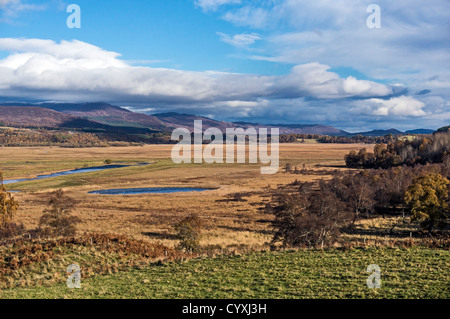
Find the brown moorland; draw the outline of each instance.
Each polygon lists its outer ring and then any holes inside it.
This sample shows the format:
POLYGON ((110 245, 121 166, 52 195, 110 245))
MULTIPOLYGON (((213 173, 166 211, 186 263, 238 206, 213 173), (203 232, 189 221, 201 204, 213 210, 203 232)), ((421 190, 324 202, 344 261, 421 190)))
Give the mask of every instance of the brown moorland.
POLYGON ((369 152, 374 145, 347 144, 280 144, 280 171, 273 175, 260 175, 261 164, 174 164, 170 157, 173 145, 147 145, 140 147, 119 147, 74 149, 47 147, 0 148, 0 170, 4 172, 5 179, 20 178, 30 178, 43 174, 84 167, 102 165, 107 158, 114 164, 123 163, 127 164, 150 163, 149 165, 137 165, 105 171, 51 178, 8 185, 9 189, 21 191, 15 195, 21 205, 14 221, 23 223, 27 229, 36 228, 48 201, 49 193, 61 187, 68 195, 80 201, 74 213, 83 220, 78 226, 79 232, 117 234, 122 234, 152 242, 157 242, 173 247, 177 242, 174 236, 173 225, 190 214, 197 213, 205 222, 205 230, 200 245, 219 245, 223 247, 244 245, 250 247, 257 247, 271 240, 270 221, 272 216, 262 213, 261 209, 270 199, 265 190, 296 181, 311 181, 329 177, 325 174, 317 175, 315 171, 345 170, 344 157, 349 151, 368 147, 369 152), (212 189, 207 191, 169 194, 124 195, 117 196, 89 194, 93 190, 140 187, 191 187, 212 189), (295 167, 308 169, 306 174, 287 174, 284 169, 287 163, 295 167))

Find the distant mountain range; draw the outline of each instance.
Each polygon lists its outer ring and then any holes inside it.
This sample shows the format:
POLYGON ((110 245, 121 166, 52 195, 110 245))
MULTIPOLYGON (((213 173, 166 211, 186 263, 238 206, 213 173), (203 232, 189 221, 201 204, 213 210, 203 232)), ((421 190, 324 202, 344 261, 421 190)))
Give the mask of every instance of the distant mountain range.
POLYGON ((262 128, 280 128, 280 134, 310 134, 340 136, 350 136, 355 135, 374 136, 414 134, 432 134, 434 130, 420 129, 403 132, 395 129, 385 130, 376 130, 358 133, 350 133, 331 126, 316 124, 311 125, 301 124, 266 124, 243 122, 231 122, 219 121, 205 117, 188 114, 181 114, 172 112, 149 115, 130 111, 124 108, 106 103, 45 103, 39 104, 17 103, 1 103, 0 108, 0 122, 22 126, 37 127, 84 129, 86 131, 106 131, 116 133, 126 132, 130 133, 141 134, 152 132, 169 132, 178 127, 187 128, 193 132, 194 120, 202 120, 203 128, 216 127, 223 131, 227 128, 247 127, 262 128))
POLYGON ((409 130, 404 132, 391 128, 393 129, 383 130, 374 130, 367 132, 365 132, 355 133, 351 135, 357 135, 370 136, 374 137, 375 136, 383 136, 391 134, 394 135, 416 134, 431 134, 435 132, 434 130, 426 129, 421 129, 409 130))

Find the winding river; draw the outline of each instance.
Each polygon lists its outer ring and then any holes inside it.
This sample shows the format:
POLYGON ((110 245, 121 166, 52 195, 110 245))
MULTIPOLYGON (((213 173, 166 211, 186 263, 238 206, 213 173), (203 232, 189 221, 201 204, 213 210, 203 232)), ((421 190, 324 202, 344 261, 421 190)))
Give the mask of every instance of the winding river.
MULTIPOLYGON (((85 173, 105 170, 118 168, 129 167, 134 165, 105 165, 103 166, 99 166, 83 168, 66 171, 58 172, 50 174, 42 175, 40 175, 34 178, 26 179, 19 179, 5 180, 4 179, 3 184, 9 184, 18 183, 26 181, 31 181, 45 179, 49 178, 62 176, 76 174, 80 174, 85 173)), ((139 166, 143 165, 147 165, 150 163, 140 163, 139 166)))

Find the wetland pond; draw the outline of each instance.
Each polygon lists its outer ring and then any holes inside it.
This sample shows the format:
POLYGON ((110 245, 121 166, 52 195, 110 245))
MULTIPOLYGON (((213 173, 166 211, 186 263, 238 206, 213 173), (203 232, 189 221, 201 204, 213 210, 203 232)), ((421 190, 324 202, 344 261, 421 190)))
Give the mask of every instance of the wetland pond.
POLYGON ((165 194, 183 192, 199 192, 203 191, 214 190, 210 188, 198 188, 176 187, 153 187, 151 188, 139 188, 117 189, 101 190, 88 192, 89 194, 112 195, 128 195, 149 194, 165 194))
MULTIPOLYGON (((19 179, 5 180, 4 179, 3 184, 9 184, 18 183, 26 181, 31 181, 38 180, 55 177, 63 176, 67 175, 87 173, 92 172, 105 170, 119 168, 134 166, 135 165, 103 165, 105 166, 100 166, 81 168, 72 170, 53 173, 52 174, 40 175, 34 178, 24 179, 19 179)), ((149 163, 139 163, 138 166, 147 165, 149 165, 149 163)))
MULTIPOLYGON (((112 195, 126 195, 149 194, 165 194, 183 192, 199 192, 209 190, 214 190, 211 188, 200 188, 178 187, 154 187, 150 188, 139 188, 117 189, 110 189, 94 191, 89 192, 89 194, 112 195)), ((53 173, 52 174, 40 175, 34 178, 22 179, 18 179, 4 180, 2 184, 12 184, 27 181, 41 180, 43 179, 62 176, 100 171, 111 169, 134 166, 136 165, 104 165, 102 166, 88 167, 65 171, 53 173)), ((136 166, 148 165, 151 163, 140 163, 136 166)), ((10 191, 13 193, 17 193, 17 191, 10 191)))

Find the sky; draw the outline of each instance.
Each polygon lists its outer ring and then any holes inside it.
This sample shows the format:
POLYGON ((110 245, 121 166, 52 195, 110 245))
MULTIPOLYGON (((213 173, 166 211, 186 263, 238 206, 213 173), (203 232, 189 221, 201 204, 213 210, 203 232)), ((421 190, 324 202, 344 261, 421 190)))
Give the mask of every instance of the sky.
POLYGON ((68 3, 61 0, 0 0, 0 101, 108 102, 134 111, 147 113, 176 112, 207 116, 218 120, 292 124, 326 124, 352 132, 376 129, 396 128, 402 130, 421 128, 435 129, 450 124, 450 0, 314 0, 173 0, 159 1, 137 0, 74 0, 68 3), (74 11, 66 11, 71 3, 80 7, 80 28, 69 28, 74 11), (379 17, 367 8, 372 4, 379 6, 379 17))

